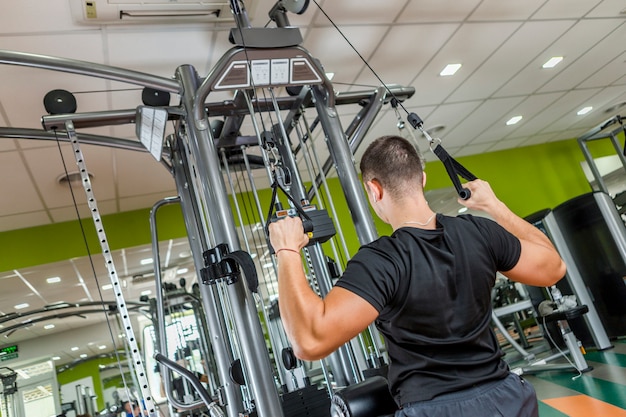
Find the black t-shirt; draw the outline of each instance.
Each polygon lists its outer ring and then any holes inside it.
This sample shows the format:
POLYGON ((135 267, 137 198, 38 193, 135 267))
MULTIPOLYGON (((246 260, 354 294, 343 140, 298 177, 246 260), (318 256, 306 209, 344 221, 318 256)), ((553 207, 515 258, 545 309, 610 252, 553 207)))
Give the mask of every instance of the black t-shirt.
POLYGON ((336 285, 355 293, 366 300, 380 312, 375 324, 384 337, 390 360, 388 378, 391 392, 398 404, 432 399, 438 395, 464 389, 479 383, 502 378, 509 372, 491 325, 491 290, 495 282, 496 271, 511 270, 519 260, 521 245, 518 239, 493 221, 469 215, 450 217, 437 214, 437 229, 400 228, 388 237, 383 237, 361 248, 349 262, 344 273, 336 285))

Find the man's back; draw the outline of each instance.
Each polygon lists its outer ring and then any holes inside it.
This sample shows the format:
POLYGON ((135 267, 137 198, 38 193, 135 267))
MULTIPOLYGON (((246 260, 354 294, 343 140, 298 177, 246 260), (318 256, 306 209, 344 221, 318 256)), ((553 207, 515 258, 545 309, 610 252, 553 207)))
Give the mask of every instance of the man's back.
POLYGON ((349 264, 344 275, 337 285, 354 292, 369 301, 380 313, 376 323, 384 336, 391 361, 389 377, 392 392, 399 404, 430 399, 441 394, 460 390, 486 381, 503 378, 507 373, 506 364, 500 360, 501 353, 490 326, 490 295, 496 271, 510 269, 517 261, 519 254, 519 241, 489 220, 467 216, 455 218, 438 215, 436 230, 407 227, 399 228, 391 237, 384 237, 369 245, 364 246, 349 264))

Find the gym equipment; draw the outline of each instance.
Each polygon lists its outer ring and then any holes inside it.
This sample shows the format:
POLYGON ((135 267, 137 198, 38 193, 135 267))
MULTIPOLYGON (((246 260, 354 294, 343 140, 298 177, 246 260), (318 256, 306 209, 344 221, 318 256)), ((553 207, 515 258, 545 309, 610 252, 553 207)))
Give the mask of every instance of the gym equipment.
POLYGON ((372 417, 393 415, 398 408, 392 396, 391 396, 386 378, 379 376, 374 376, 359 383, 346 388, 335 393, 331 401, 331 417, 372 417))
POLYGON ((13 369, 6 367, 0 367, 0 382, 2 385, 3 402, 4 406, 3 415, 9 417, 17 417, 16 403, 13 396, 17 391, 17 384, 16 382, 18 374, 13 369))
MULTIPOLYGON (((241 1, 230 1, 239 27, 231 31, 233 46, 204 78, 190 65, 181 65, 171 79, 103 65, 9 51, 0 51, 0 63, 28 66, 91 76, 148 87, 143 106, 129 110, 85 113, 62 113, 43 116, 42 125, 52 133, 12 130, 12 135, 71 141, 116 296, 116 305, 123 319, 128 320, 128 309, 118 281, 80 147, 83 142, 150 152, 173 175, 179 195, 173 202, 181 206, 196 270, 218 271, 198 286, 198 301, 206 333, 203 337, 212 349, 206 354, 212 358, 211 393, 228 416, 280 417, 286 413, 285 398, 329 398, 335 388, 357 384, 372 366, 383 366, 385 357, 377 330, 371 325, 366 338, 362 335, 319 363, 290 362, 285 366, 273 352, 282 352, 289 346, 277 312, 269 319, 271 303, 276 299, 276 278, 270 266, 276 263, 268 249, 263 224, 268 220, 257 190, 272 178, 272 171, 278 164, 290 173, 288 214, 298 210, 293 202, 313 209, 304 211, 315 224, 319 212, 323 225, 334 227, 336 233, 326 232, 303 251, 307 273, 313 288, 324 296, 349 256, 342 229, 353 225, 361 245, 378 238, 352 156, 379 112, 391 99, 404 100, 414 95, 411 87, 394 86, 336 94, 318 61, 299 45, 301 37, 297 28, 287 26, 281 6, 275 9, 276 28, 251 28, 241 1), (82 128, 136 123, 140 143, 79 133, 82 128), (351 221, 338 222, 331 188, 325 175, 334 168, 351 215, 351 221), (246 279, 231 279, 229 271, 244 270, 229 261, 231 254, 243 252, 256 255, 254 262, 258 273, 258 289, 251 275, 243 272, 246 279), (352 123, 344 130, 340 123, 338 106, 360 106, 352 123), (213 92, 233 92, 233 101, 207 102, 213 92), (338 261, 331 272, 325 251, 332 251, 332 258, 338 261), (168 106, 167 94, 178 95, 178 105, 168 106), (236 384, 232 383, 231 371, 241 365, 236 384), (166 135, 168 119, 173 121, 174 133, 166 135), (235 165, 228 155, 238 155, 235 165), (309 392, 301 397, 293 392, 309 392)), ((128 351, 141 394, 151 415, 156 412, 149 402, 151 396, 131 323, 123 321, 128 351)), ((307 2, 286 6, 285 10, 302 10, 307 2)), ((156 304, 165 306, 169 296, 157 295, 156 304)), ((166 315, 155 306, 159 324, 166 315)), ((167 338, 167 330, 159 331, 159 337, 167 338)), ((155 274, 160 265, 155 255, 155 274)), ((275 208, 279 198, 270 205, 275 208)))
POLYGON ((584 305, 561 311, 555 311, 540 318, 544 328, 544 333, 552 340, 547 328, 547 323, 556 322, 566 346, 566 350, 561 350, 554 344, 560 352, 544 357, 538 357, 521 346, 510 334, 498 317, 507 315, 519 311, 534 309, 530 300, 524 300, 513 304, 497 308, 492 311, 492 322, 515 351, 516 350, 528 364, 514 367, 511 371, 520 375, 536 373, 545 371, 574 370, 581 373, 594 369, 587 364, 582 352, 582 345, 570 328, 568 321, 582 316, 590 310, 584 305), (547 363, 563 357, 568 363, 547 363))
POLYGON ((597 162, 593 157, 589 148, 589 143, 599 141, 609 140, 615 151, 615 155, 618 159, 619 163, 619 169, 615 171, 623 176, 626 170, 626 147, 621 147, 618 138, 618 134, 626 135, 626 127, 623 123, 624 119, 621 115, 616 115, 588 131, 577 139, 579 145, 593 177, 593 181, 590 181, 594 191, 601 191, 612 196, 617 204, 620 208, 620 214, 623 214, 626 209, 626 194, 622 186, 618 189, 610 189, 609 185, 601 173, 597 162))

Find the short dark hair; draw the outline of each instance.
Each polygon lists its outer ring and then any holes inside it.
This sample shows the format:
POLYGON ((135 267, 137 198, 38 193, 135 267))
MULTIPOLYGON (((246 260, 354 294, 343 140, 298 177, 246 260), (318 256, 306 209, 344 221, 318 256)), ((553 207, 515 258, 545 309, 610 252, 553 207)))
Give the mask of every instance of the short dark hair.
POLYGON ((380 183, 382 187, 394 196, 399 196, 403 190, 403 186, 408 182, 417 181, 421 186, 423 175, 423 162, 419 152, 409 141, 399 136, 391 135, 380 137, 373 141, 366 150, 361 159, 360 168, 363 180, 365 182, 375 179, 380 183))

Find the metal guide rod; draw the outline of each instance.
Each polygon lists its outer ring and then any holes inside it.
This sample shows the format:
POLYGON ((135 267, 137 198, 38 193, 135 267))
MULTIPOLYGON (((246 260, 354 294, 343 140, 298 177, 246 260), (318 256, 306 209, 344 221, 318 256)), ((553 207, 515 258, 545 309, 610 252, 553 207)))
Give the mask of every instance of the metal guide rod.
MULTIPOLYGON (((225 326, 219 313, 215 310, 218 304, 215 286, 200 285, 201 299, 209 331, 219 378, 222 384, 222 392, 229 416, 238 416, 242 402, 241 393, 231 381, 229 373, 229 367, 233 360, 232 353, 226 343, 225 326)), ((199 229, 200 221, 197 217, 199 213, 192 189, 193 183, 190 178, 191 174, 189 170, 190 163, 187 159, 188 152, 181 138, 176 138, 176 145, 172 147, 172 161, 174 177, 181 201, 181 206, 194 262, 195 270, 200 271, 204 266, 202 255, 209 247, 206 237, 199 229)))
POLYGON ((353 156, 340 125, 339 116, 335 107, 325 100, 328 94, 316 86, 312 90, 319 118, 328 140, 329 149, 335 163, 337 173, 349 207, 359 240, 362 245, 374 241, 378 236, 366 198, 355 168, 353 156))
MULTIPOLYGON (((282 140, 277 140, 276 144, 282 158, 283 164, 288 168, 291 173, 291 177, 292 185, 290 190, 293 198, 300 201, 307 198, 305 192, 303 185, 291 147, 289 139, 285 130, 279 110, 275 107, 277 122, 282 140)), ((343 345, 326 358, 333 364, 332 367, 337 384, 343 386, 360 381, 360 376, 354 371, 356 367, 353 353, 348 345, 343 345)), ((307 250, 313 271, 322 296, 325 296, 330 291, 332 284, 328 268, 325 262, 325 258, 320 244, 317 243, 312 246, 308 247, 307 250)), ((274 99, 274 93, 270 90, 271 97, 274 99)))
MULTIPOLYGON (((246 246, 246 251, 250 253, 249 240, 243 220, 243 218, 238 200, 236 197, 236 192, 234 184, 232 180, 230 169, 224 150, 222 149, 221 153, 223 165, 225 170, 234 204, 243 238, 246 246)), ((241 149, 245 165, 249 176, 249 180, 252 186, 252 193, 257 203, 257 209, 261 208, 258 198, 257 191, 254 184, 250 166, 245 149, 241 149)), ((262 314, 268 329, 268 334, 271 346, 276 346, 275 335, 270 331, 269 318, 263 301, 263 297, 259 296, 258 300, 261 305, 261 314, 262 314)), ((276 369, 280 370, 281 368, 278 355, 273 355, 276 369)), ((284 384, 282 372, 278 372, 280 383, 282 385, 284 384)), ((259 209, 260 218, 262 219, 262 213, 259 209)))
MULTIPOLYGON (((240 344, 242 355, 242 364, 248 377, 249 388, 253 395, 259 417, 281 417, 283 413, 274 380, 270 361, 253 297, 246 287, 244 280, 240 279, 227 287, 238 332, 241 337, 240 344)), ((206 213, 213 227, 211 231, 217 242, 226 243, 232 251, 239 250, 240 246, 234 225, 234 220, 220 167, 217 151, 209 129, 198 129, 197 120, 189 124, 189 137, 196 145, 199 152, 195 157, 199 174, 207 185, 204 196, 206 213)), ((183 102, 189 112, 196 103, 190 93, 196 91, 198 79, 194 68, 188 65, 177 68, 177 73, 187 94, 183 94, 183 102)), ((209 123, 203 110, 202 118, 209 123)))
POLYGON ((96 77, 149 87, 159 90, 175 93, 180 93, 180 86, 177 80, 156 76, 149 74, 106 65, 65 58, 4 50, 0 50, 0 64, 5 64, 18 65, 58 71, 96 77))
POLYGON ((66 122, 65 127, 73 149, 76 162, 78 166, 89 206, 100 243, 105 263, 114 292, 120 317, 121 317, 128 345, 132 358, 134 367, 138 372, 138 376, 139 388, 143 398, 144 403, 144 407, 148 412, 150 416, 156 416, 156 409, 150 392, 144 364, 139 350, 126 304, 110 250, 106 234, 101 219, 94 193, 93 192, 85 161, 73 126, 71 122, 66 122))

